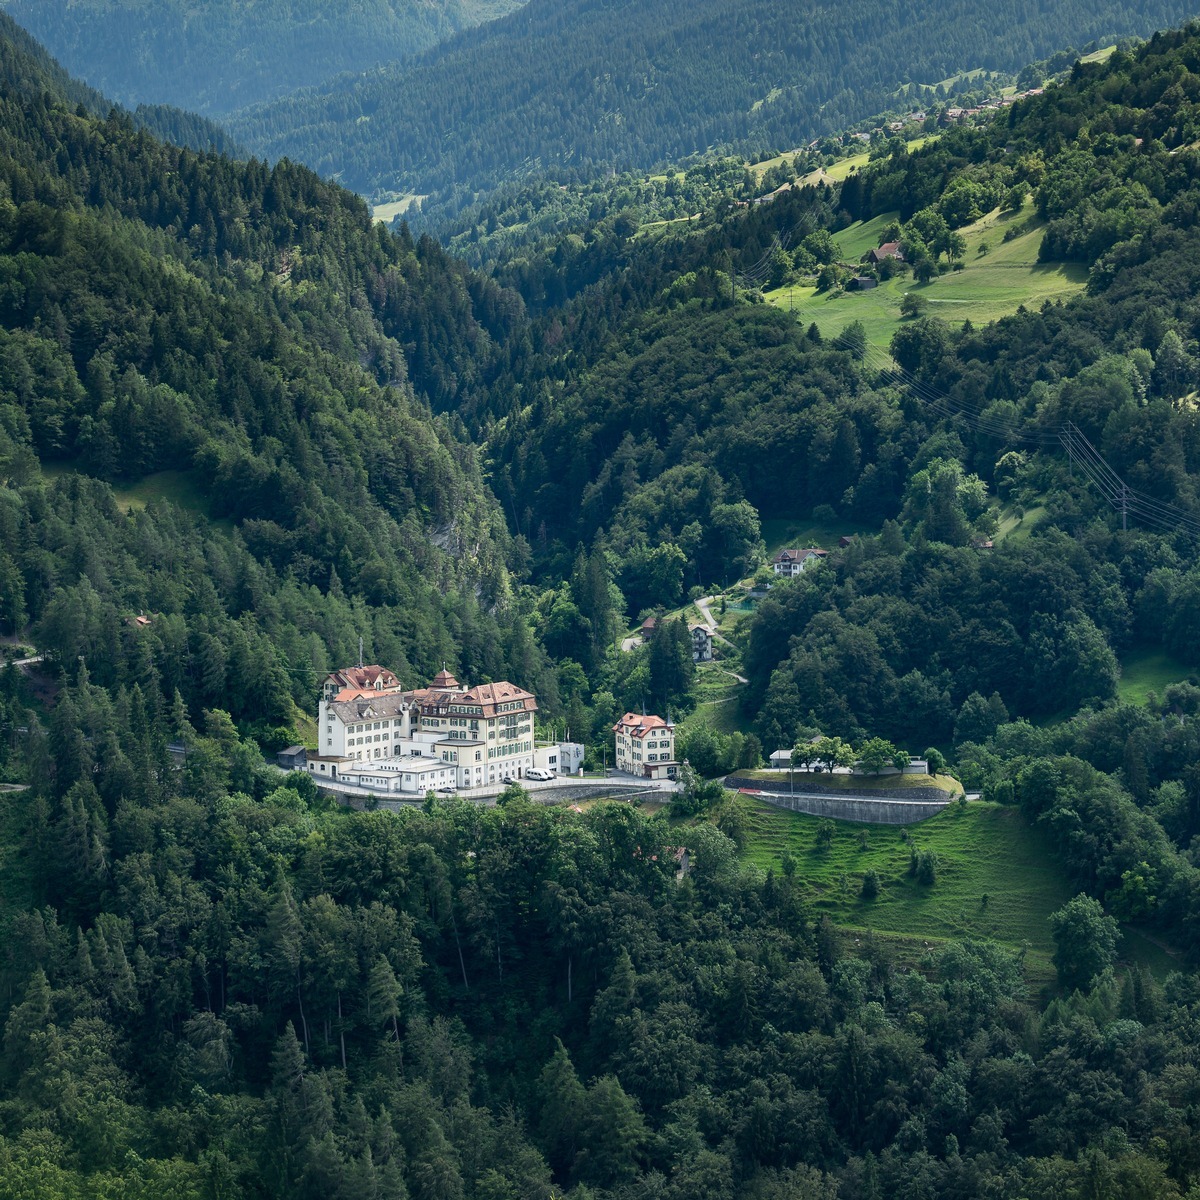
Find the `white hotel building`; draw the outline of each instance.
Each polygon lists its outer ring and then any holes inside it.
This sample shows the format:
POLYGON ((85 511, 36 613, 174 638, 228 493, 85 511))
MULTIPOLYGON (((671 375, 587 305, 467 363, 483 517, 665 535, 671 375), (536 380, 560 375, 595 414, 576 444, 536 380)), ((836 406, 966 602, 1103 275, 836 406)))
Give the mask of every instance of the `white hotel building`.
POLYGON ((318 754, 308 756, 308 769, 319 781, 321 776, 376 787, 389 783, 389 790, 420 792, 439 786, 470 788, 522 777, 534 763, 534 714, 538 707, 534 695, 506 681, 463 688, 448 671, 442 670, 427 688, 412 690, 347 687, 320 701, 318 716, 318 754))

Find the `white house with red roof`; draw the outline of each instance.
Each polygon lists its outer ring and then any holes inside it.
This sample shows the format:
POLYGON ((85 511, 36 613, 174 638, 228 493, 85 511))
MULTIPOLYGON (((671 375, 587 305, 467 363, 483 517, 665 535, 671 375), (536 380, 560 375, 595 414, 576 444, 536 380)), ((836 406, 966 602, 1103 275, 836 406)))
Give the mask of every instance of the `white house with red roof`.
POLYGON ((783 549, 774 557, 773 566, 775 574, 789 578, 799 576, 809 566, 824 559, 828 555, 827 551, 816 548, 801 549, 783 549))
POLYGON ((678 764, 675 759, 675 726, 657 715, 626 713, 613 727, 616 751, 615 757, 617 770, 649 778, 675 778, 678 764))

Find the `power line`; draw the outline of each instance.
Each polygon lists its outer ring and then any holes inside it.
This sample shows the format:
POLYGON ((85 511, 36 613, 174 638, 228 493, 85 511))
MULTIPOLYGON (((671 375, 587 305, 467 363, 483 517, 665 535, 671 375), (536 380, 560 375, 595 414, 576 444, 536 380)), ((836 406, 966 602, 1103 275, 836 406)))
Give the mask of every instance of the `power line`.
MULTIPOLYGON (((1161 530, 1181 531, 1200 537, 1200 519, 1175 506, 1132 488, 1090 442, 1074 422, 1068 421, 1057 431, 1040 430, 1024 431, 940 393, 900 366, 890 354, 869 343, 863 344, 843 331, 827 341, 835 347, 853 351, 880 373, 909 390, 924 407, 947 419, 962 420, 977 431, 1004 441, 1049 448, 1058 445, 1065 449, 1073 476, 1076 465, 1121 516, 1123 530, 1127 530, 1130 517, 1161 530)), ((799 315, 808 310, 816 314, 814 305, 802 304, 799 315)))

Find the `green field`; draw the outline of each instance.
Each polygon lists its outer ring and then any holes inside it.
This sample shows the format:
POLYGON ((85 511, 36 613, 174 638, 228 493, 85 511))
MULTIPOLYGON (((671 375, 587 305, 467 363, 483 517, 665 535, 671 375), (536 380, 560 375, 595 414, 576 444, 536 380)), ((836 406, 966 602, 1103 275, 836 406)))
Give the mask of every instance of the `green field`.
MULTIPOLYGON (((763 869, 780 870, 784 850, 791 854, 811 905, 851 937, 869 930, 888 942, 902 961, 920 957, 924 950, 945 939, 988 938, 1025 953, 1026 975, 1033 988, 1055 984, 1049 916, 1075 894, 1041 830, 1031 827, 1018 808, 975 801, 952 805, 933 818, 909 827, 902 827, 836 822, 832 845, 825 851, 816 846, 819 819, 739 796, 747 836, 745 857, 763 869), (938 859, 936 883, 924 888, 907 874, 912 846, 933 851, 938 859), (873 867, 882 885, 876 901, 866 903, 859 896, 863 874, 873 867), (860 844, 865 830, 868 846, 860 844)), ((1179 965, 1161 943, 1136 930, 1126 930, 1121 953, 1160 976, 1179 965)))
POLYGON ((696 707, 679 725, 679 731, 686 732, 700 726, 707 726, 716 732, 727 735, 736 732, 747 733, 753 731, 753 724, 742 717, 737 696, 740 686, 730 678, 727 694, 699 702, 696 707))
POLYGON ((397 217, 404 214, 411 206, 420 204, 426 197, 425 195, 411 194, 406 194, 398 199, 371 206, 372 217, 376 222, 389 223, 397 217))
MULTIPOLYGON (((1067 299, 1083 289, 1088 271, 1082 264, 1042 264, 1036 260, 1045 229, 1031 218, 1028 206, 1019 213, 995 211, 959 231, 967 244, 963 270, 948 272, 924 285, 908 274, 898 275, 869 291, 820 294, 810 285, 785 286, 765 294, 768 302, 789 311, 806 323, 815 322, 825 337, 835 337, 854 320, 863 322, 870 343, 885 350, 902 320, 899 306, 904 295, 911 291, 925 300, 927 313, 957 325, 968 319, 978 326, 1011 314, 1021 305, 1036 309, 1048 300, 1067 299), (1002 240, 1005 230, 1016 222, 1024 231, 1006 242, 1002 240)), ((849 226, 833 237, 847 261, 857 261, 870 247, 879 244, 884 229, 894 214, 849 226)))
POLYGON ((805 518, 770 518, 761 520, 761 531, 769 559, 785 548, 804 549, 812 547, 817 548, 834 549, 842 536, 849 536, 863 531, 852 522, 836 519, 830 522, 820 522, 805 518))
POLYGON ((1151 690, 1161 699, 1164 690, 1168 685, 1197 677, 1197 671, 1171 656, 1161 648, 1139 647, 1127 652, 1121 659, 1121 677, 1118 687, 1118 698, 1125 703, 1144 705, 1151 690))
MULTIPOLYGON (((821 182, 839 182, 844 180, 852 173, 866 165, 870 159, 870 151, 866 148, 860 153, 839 160, 827 168, 820 168, 797 180, 797 186, 814 185, 821 182)), ((797 152, 792 152, 749 167, 757 176, 797 152)), ((911 152, 937 138, 937 134, 921 136, 907 141, 907 148, 911 152)))
POLYGON ((1015 543, 1025 540, 1045 516, 1047 509, 1043 506, 1035 506, 1025 509, 1023 516, 1019 516, 1013 511, 1005 509, 1002 514, 994 540, 998 542, 1002 540, 1010 540, 1015 543))
POLYGON ((888 226, 899 219, 899 212, 889 212, 865 222, 856 222, 833 235, 833 240, 840 254, 845 261, 857 261, 870 250, 880 245, 884 240, 884 233, 888 226))
MULTIPOLYGON (((127 511, 142 510, 153 501, 167 501, 189 511, 209 515, 208 503, 193 473, 170 470, 151 474, 134 483, 115 483, 110 485, 117 506, 127 511)), ((47 483, 75 471, 71 464, 42 464, 42 474, 47 483)))
POLYGON ((1050 983, 1054 977, 1048 917, 1074 894, 1054 861, 1042 832, 1031 828, 1016 808, 977 802, 949 807, 938 815, 908 829, 911 842, 904 841, 901 827, 860 825, 836 821, 833 843, 827 851, 816 848, 818 818, 742 799, 748 835, 746 857, 764 869, 780 869, 783 851, 791 853, 811 904, 841 928, 921 941, 920 946, 944 939, 989 938, 1026 953, 1027 973, 1035 987, 1050 983), (908 874, 910 851, 913 846, 934 851, 938 858, 937 880, 931 888, 920 886, 908 874), (881 890, 874 903, 859 899, 862 877, 872 867, 880 877, 881 890), (865 850, 858 840, 865 830, 870 844, 865 850))

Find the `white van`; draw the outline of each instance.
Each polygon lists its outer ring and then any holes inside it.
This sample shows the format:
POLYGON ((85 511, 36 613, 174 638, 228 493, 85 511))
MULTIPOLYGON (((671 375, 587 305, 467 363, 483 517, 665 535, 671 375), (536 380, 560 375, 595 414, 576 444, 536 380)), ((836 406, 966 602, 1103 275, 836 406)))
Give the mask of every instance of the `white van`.
POLYGON ((543 768, 528 768, 525 773, 526 779, 537 781, 552 781, 555 777, 554 772, 543 768))

